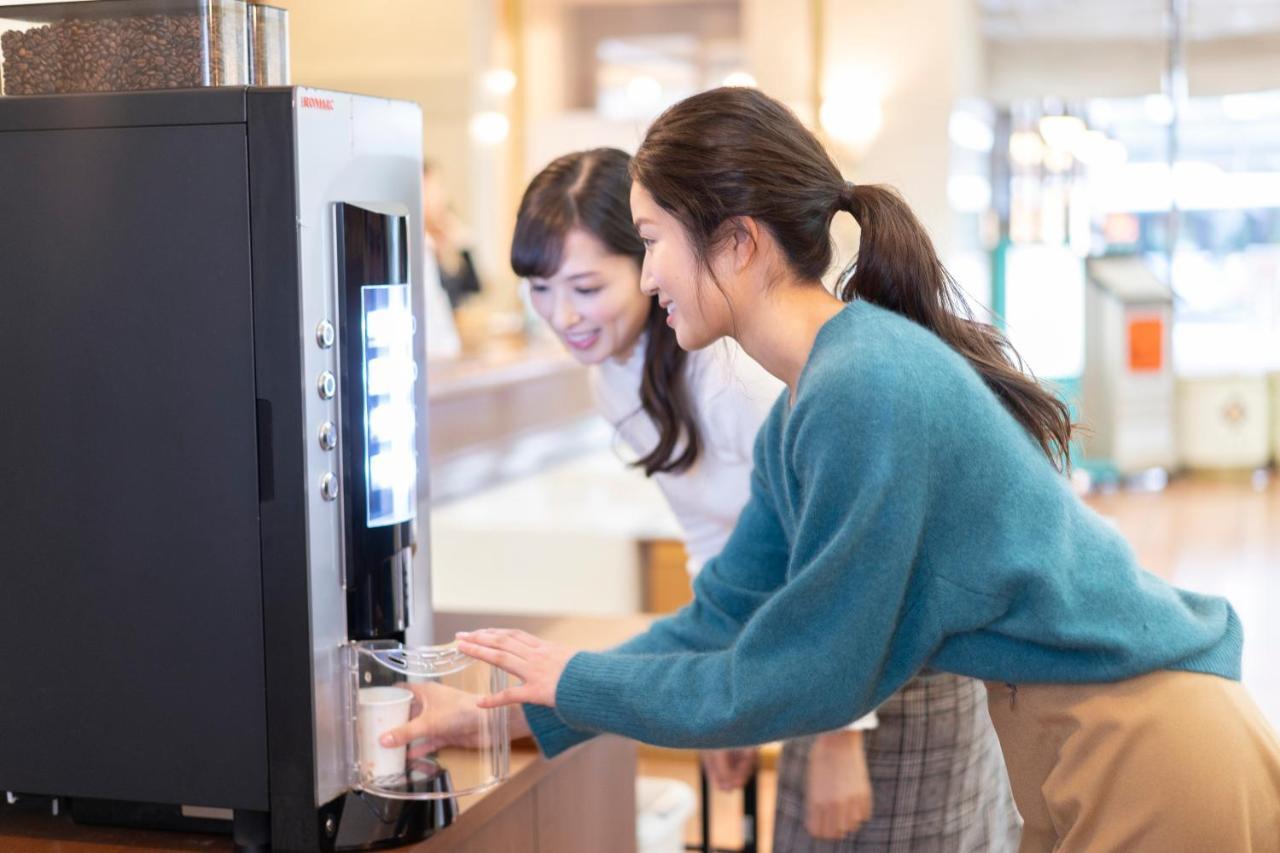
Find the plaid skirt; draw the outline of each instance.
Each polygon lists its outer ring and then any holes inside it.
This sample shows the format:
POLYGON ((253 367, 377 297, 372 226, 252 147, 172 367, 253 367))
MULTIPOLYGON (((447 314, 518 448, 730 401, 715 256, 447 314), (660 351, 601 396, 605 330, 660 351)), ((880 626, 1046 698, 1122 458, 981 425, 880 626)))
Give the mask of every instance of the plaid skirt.
POLYGON ((1002 853, 1017 850, 1022 825, 1011 795, 1000 747, 988 714, 985 685, 973 679, 935 672, 917 676, 878 708, 879 727, 864 734, 864 746, 873 795, 872 818, 852 834, 838 841, 813 839, 805 829, 806 772, 813 736, 785 742, 778 769, 778 789, 773 850, 777 853, 1002 853))

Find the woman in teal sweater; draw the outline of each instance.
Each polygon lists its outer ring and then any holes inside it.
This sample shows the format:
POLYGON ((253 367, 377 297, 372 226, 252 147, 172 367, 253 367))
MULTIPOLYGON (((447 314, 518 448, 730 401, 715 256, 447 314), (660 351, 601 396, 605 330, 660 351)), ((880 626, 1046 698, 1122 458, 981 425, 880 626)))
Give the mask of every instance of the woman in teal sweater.
MULTIPOLYGON (((682 528, 692 575, 719 552, 749 498, 755 437, 783 385, 727 340, 690 354, 681 349, 656 297, 641 292, 639 284, 645 249, 631 222, 629 156, 618 149, 601 148, 559 156, 531 180, 520 204, 511 247, 512 268, 528 283, 530 305, 579 362, 588 365, 597 411, 615 427, 617 438, 634 453, 635 462, 660 488, 682 528)), ((987 710, 985 687, 976 680, 934 671, 913 678, 871 714, 832 732, 785 742, 777 765, 773 853, 889 853, 896 850, 927 850, 931 853, 1004 853, 1015 849, 1021 827, 987 710)), ((743 786, 756 762, 755 749, 711 750, 702 755, 710 779, 726 791, 743 786)))
POLYGON ((640 287, 660 299, 682 348, 699 349, 726 335, 787 385, 757 438, 751 498, 725 548, 697 576, 694 603, 610 653, 577 652, 517 631, 487 630, 460 635, 462 651, 510 671, 522 683, 481 702, 487 706, 522 703, 529 727, 548 756, 603 731, 675 747, 728 747, 832 729, 875 707, 916 673, 929 668, 983 679, 1024 826, 1022 850, 1280 850, 1280 741, 1238 683, 1242 631, 1227 601, 1175 589, 1139 568, 1124 539, 1076 498, 1061 473, 1072 428, 1065 407, 1018 370, 1000 333, 971 319, 924 231, 901 199, 883 187, 847 184, 821 146, 784 106, 750 88, 727 88, 695 95, 657 119, 632 162, 632 216, 646 250, 640 287), (832 259, 829 223, 842 210, 862 226, 858 259, 834 298, 820 283, 832 259))

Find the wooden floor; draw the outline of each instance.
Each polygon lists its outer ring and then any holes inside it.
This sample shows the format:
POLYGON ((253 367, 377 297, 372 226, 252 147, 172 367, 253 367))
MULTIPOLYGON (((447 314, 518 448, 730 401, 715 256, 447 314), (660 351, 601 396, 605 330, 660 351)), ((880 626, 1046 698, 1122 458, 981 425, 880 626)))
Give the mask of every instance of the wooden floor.
POLYGON ((1175 480, 1163 493, 1123 493, 1089 498, 1089 505, 1115 522, 1134 548, 1144 567, 1178 586, 1227 598, 1240 616, 1245 632, 1243 680, 1274 727, 1280 728, 1280 558, 1280 479, 1273 473, 1269 476, 1175 480))
MULTIPOLYGON (((1245 476, 1222 479, 1179 479, 1157 494, 1125 492, 1090 497, 1087 502, 1100 513, 1112 520, 1133 546, 1143 566, 1183 588, 1228 597, 1245 626, 1244 681, 1271 722, 1280 729, 1280 487, 1280 478, 1270 478, 1245 476)), ((719 847, 736 848, 741 845, 741 800, 738 794, 713 795, 713 842, 719 847)), ((685 756, 641 752, 640 774, 682 779, 697 790, 696 765, 685 756)), ((771 850, 772 818, 776 782, 772 770, 764 770, 760 780, 760 809, 762 813, 762 853, 771 850)), ((697 814, 687 825, 686 842, 693 843, 699 839, 697 814)))

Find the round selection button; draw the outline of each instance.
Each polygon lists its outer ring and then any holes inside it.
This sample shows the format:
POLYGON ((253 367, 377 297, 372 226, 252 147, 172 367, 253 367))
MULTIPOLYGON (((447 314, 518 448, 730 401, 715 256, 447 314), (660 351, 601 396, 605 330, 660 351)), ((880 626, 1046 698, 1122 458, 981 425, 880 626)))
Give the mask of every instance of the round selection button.
POLYGON ((317 384, 318 391, 320 398, 326 400, 331 399, 335 396, 336 390, 336 380, 333 374, 328 371, 323 371, 319 376, 317 384))
POLYGON ((333 423, 325 421, 319 428, 318 437, 321 448, 327 451, 331 451, 336 448, 338 441, 337 431, 333 423))
POLYGON ((327 320, 322 320, 317 324, 316 331, 316 341, 320 348, 325 349, 331 348, 335 341, 335 330, 333 324, 327 320))
POLYGON ((321 494, 324 500, 329 501, 334 501, 338 497, 339 491, 339 487, 338 480, 335 474, 331 472, 326 472, 321 479, 321 494))

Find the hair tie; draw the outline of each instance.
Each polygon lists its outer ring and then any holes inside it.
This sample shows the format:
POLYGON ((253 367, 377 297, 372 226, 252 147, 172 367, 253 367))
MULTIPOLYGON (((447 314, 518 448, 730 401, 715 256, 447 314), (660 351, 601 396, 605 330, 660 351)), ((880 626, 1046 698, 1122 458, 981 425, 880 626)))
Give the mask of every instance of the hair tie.
POLYGON ((856 184, 851 181, 845 181, 840 192, 840 204, 841 208, 852 212, 855 205, 855 196, 856 184))

